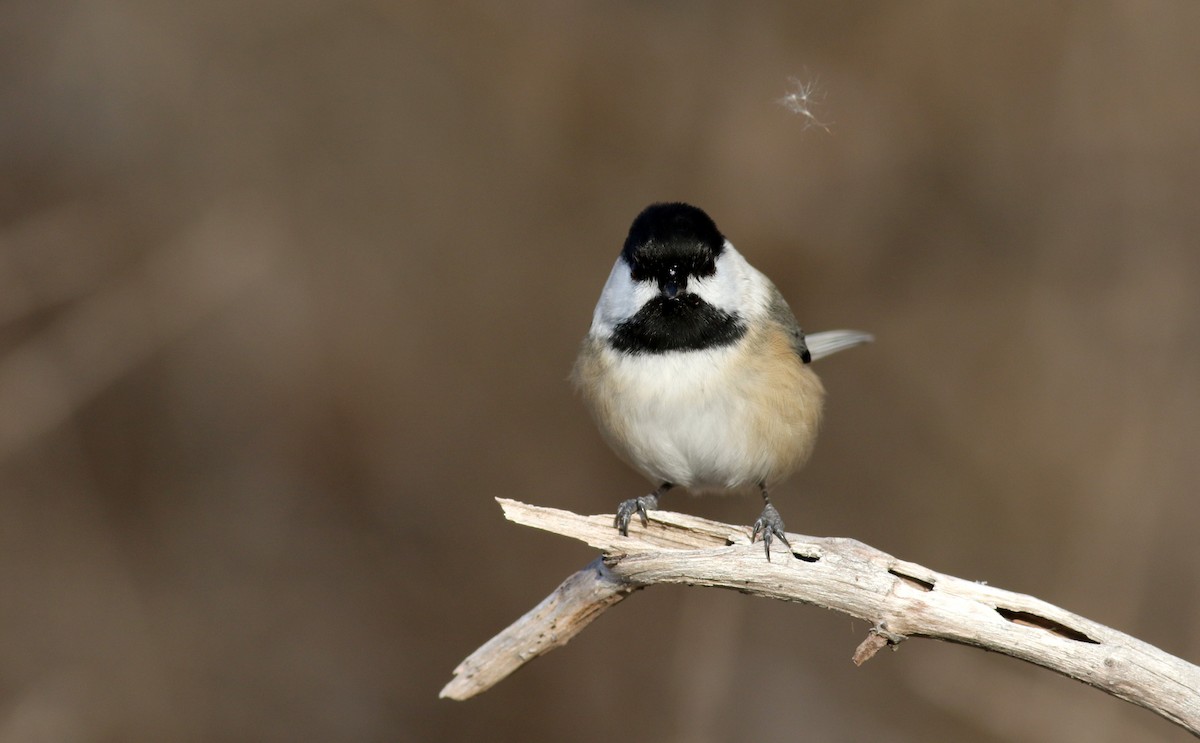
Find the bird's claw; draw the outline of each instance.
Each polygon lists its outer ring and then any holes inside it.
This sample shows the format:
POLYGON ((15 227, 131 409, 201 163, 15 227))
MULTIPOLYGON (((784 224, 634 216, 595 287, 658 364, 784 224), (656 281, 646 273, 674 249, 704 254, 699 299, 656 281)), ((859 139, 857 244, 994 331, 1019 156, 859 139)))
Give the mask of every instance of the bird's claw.
POLYGON ((768 503, 752 528, 751 542, 756 541, 761 531, 767 559, 771 561, 770 550, 772 538, 776 537, 786 545, 790 551, 791 547, 785 533, 783 521, 775 507, 768 503))
POLYGON ((623 501, 618 507, 614 521, 614 525, 622 536, 628 536, 628 528, 630 520, 635 513, 639 516, 643 526, 648 524, 647 510, 655 510, 658 506, 658 498, 655 493, 623 501))

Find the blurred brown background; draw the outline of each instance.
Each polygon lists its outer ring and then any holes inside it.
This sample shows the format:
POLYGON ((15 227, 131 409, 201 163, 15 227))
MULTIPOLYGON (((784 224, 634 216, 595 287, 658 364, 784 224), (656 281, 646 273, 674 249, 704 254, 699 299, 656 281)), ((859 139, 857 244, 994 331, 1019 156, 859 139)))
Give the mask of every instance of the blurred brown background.
MULTIPOLYGON (((808 329, 872 329, 879 342, 820 364, 830 395, 826 429, 811 466, 779 491, 778 503, 793 531, 850 536, 935 569, 1040 596, 1192 660, 1200 659, 1200 539, 1196 539, 1200 378, 1200 6, 1193 2, 581 3, 9 0, 0 12, 0 743, 46 741, 1182 741, 1191 737, 1149 713, 1042 670, 971 649, 915 640, 857 670, 848 659, 868 627, 839 615, 713 591, 661 588, 641 594, 484 696, 463 704, 435 698, 457 662, 593 557, 584 546, 507 524, 492 499, 498 495, 598 514, 647 487, 607 451, 565 379, 629 220, 649 201, 681 198, 705 207, 749 259, 775 279, 808 329), (817 128, 778 104, 792 77, 816 83, 817 128)), ((745 524, 759 511, 749 499, 679 499, 671 507, 745 524)))

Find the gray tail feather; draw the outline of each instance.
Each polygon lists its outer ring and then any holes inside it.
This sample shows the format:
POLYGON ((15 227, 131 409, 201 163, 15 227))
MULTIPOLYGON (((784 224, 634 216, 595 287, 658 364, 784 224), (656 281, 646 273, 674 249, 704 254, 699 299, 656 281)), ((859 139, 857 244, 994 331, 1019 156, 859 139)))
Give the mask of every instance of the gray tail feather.
POLYGON ((874 341, 874 337, 869 333, 851 330, 832 330, 805 335, 805 342, 810 353, 813 361, 826 357, 839 351, 874 341))

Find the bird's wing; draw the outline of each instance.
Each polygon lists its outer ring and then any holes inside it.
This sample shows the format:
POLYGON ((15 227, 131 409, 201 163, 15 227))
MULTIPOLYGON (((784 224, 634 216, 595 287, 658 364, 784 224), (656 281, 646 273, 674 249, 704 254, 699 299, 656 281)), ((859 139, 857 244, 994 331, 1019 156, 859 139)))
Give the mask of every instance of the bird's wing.
POLYGON ((787 332, 790 336, 793 349, 805 364, 809 363, 812 359, 809 348, 806 342, 806 337, 785 300, 774 286, 770 284, 771 294, 771 302, 768 309, 770 318, 787 332))

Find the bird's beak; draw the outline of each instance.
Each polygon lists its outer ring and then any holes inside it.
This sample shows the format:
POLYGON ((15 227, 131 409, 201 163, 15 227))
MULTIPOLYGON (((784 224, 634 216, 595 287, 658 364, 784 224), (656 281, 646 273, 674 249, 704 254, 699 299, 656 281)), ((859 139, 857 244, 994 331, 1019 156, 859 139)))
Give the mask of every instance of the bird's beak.
POLYGON ((678 278, 678 269, 675 267, 668 269, 666 279, 661 283, 660 288, 661 292, 669 299, 675 299, 680 291, 683 284, 678 278))

